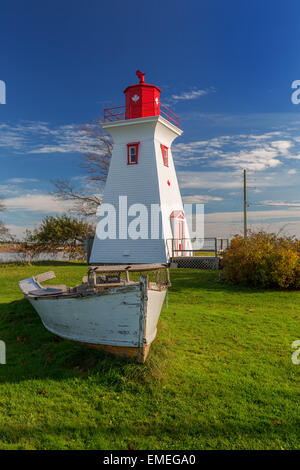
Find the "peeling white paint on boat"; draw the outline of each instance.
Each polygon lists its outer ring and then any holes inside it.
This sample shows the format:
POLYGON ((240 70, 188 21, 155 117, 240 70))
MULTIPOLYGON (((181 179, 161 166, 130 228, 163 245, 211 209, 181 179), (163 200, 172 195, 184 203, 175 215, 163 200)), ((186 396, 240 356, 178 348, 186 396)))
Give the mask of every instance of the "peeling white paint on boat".
POLYGON ((38 299, 28 299, 38 313, 45 327, 52 332, 65 338, 77 341, 98 344, 106 344, 136 347, 140 345, 139 338, 139 324, 140 316, 144 314, 140 307, 141 299, 141 291, 139 287, 133 286, 130 290, 124 293, 116 290, 108 295, 100 295, 89 297, 76 298, 38 299))

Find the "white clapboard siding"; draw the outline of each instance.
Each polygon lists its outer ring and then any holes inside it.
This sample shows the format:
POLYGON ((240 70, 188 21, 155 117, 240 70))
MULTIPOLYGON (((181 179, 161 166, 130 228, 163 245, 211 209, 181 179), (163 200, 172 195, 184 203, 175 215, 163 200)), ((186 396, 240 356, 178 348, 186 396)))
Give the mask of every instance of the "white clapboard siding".
MULTIPOLYGON (((96 234, 89 263, 164 263, 169 261, 169 253, 167 247, 167 240, 173 237, 170 221, 170 215, 173 210, 183 210, 183 206, 173 161, 171 147, 173 140, 183 132, 181 130, 160 116, 125 120, 102 125, 112 136, 114 144, 112 158, 103 198, 103 204, 110 203, 116 208, 117 218, 117 236, 115 240, 110 239, 100 240, 96 234), (128 196, 128 206, 136 203, 143 204, 148 208, 148 214, 151 214, 151 204, 157 204, 161 206, 162 212, 162 235, 160 239, 150 239, 150 219, 149 223, 149 239, 119 239, 118 235, 119 205, 119 196, 128 196), (127 165, 127 143, 140 142, 138 160, 138 165, 127 165), (161 149, 161 143, 169 148, 169 167, 164 167, 161 149)), ((188 227, 186 227, 186 236, 188 239, 188 227)))

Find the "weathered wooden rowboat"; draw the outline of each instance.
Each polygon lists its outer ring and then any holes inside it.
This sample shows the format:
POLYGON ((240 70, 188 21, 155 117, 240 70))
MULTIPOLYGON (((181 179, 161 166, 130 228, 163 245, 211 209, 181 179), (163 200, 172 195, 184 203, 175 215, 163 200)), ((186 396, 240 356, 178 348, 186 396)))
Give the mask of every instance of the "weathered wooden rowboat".
POLYGON ((83 343, 117 355, 130 357, 140 362, 145 362, 151 344, 157 334, 157 324, 170 281, 167 266, 160 264, 140 265, 97 266, 88 268, 88 276, 83 278, 82 284, 69 288, 64 285, 52 285, 42 286, 41 283, 55 278, 55 274, 51 271, 20 281, 19 285, 22 291, 39 315, 45 327, 51 332, 63 338, 83 343))

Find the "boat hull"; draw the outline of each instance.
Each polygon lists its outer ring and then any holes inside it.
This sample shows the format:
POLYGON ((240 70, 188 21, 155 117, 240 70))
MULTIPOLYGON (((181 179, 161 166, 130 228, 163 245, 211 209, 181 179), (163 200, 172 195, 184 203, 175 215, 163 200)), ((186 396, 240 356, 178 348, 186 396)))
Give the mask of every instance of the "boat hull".
POLYGON ((166 293, 166 289, 158 290, 147 288, 146 278, 142 277, 139 283, 122 287, 97 292, 91 295, 72 297, 58 295, 49 297, 26 295, 28 299, 41 318, 43 325, 52 333, 63 338, 79 342, 111 353, 136 359, 137 361, 144 362, 148 354, 150 345, 155 338, 157 331, 157 324, 166 293))

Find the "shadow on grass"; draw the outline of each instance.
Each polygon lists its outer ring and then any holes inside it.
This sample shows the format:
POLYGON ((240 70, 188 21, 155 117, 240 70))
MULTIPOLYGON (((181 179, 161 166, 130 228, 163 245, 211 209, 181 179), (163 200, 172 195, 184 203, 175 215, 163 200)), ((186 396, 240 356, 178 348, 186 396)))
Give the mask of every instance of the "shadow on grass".
MULTIPOLYGON (((31 379, 48 379, 63 380, 67 378, 80 377, 84 380, 89 380, 91 375, 97 376, 97 382, 119 390, 127 386, 135 388, 142 384, 151 386, 158 382, 164 381, 166 374, 166 363, 168 359, 168 340, 156 339, 151 346, 150 352, 146 364, 140 364, 130 359, 118 357, 102 351, 72 341, 59 338, 46 330, 37 314, 27 299, 23 299, 6 304, 0 304, 0 317, 1 339, 6 342, 7 364, 0 367, 0 383, 17 383, 31 379)), ((165 328, 162 321, 159 329, 165 328)))
POLYGON ((158 421, 148 416, 143 423, 133 423, 126 414, 114 424, 106 422, 100 424, 78 424, 76 420, 74 424, 55 425, 47 423, 47 433, 44 426, 30 425, 8 425, 0 427, 1 442, 5 444, 18 445, 22 448, 22 443, 25 439, 29 443, 33 441, 33 449, 67 449, 73 447, 72 442, 75 434, 77 440, 81 440, 79 447, 83 449, 87 448, 100 450, 110 448, 126 449, 126 440, 128 446, 134 444, 137 449, 169 449, 170 439, 175 449, 205 449, 282 449, 282 444, 287 448, 296 448, 298 438, 296 430, 299 423, 298 418, 294 419, 294 423, 275 428, 271 423, 259 423, 233 422, 227 419, 224 423, 220 422, 203 424, 197 420, 184 417, 180 414, 176 420, 176 413, 172 419, 166 415, 158 421), (120 448, 120 435, 123 443, 120 448), (138 444, 142 438, 142 445, 138 444))

